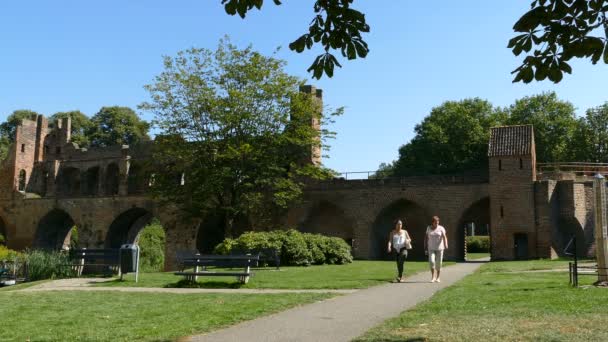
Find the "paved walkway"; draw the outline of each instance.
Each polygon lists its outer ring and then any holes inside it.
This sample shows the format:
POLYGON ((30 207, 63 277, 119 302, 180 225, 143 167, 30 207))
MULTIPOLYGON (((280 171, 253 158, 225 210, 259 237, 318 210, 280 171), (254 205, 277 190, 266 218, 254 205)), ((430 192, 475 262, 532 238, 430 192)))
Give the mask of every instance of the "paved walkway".
POLYGON ((319 302, 294 308, 268 316, 248 321, 214 332, 182 339, 180 341, 297 341, 328 341, 332 342, 349 341, 361 335, 368 330, 387 319, 397 316, 402 312, 431 297, 438 291, 451 285, 474 271, 483 263, 477 262, 458 264, 443 268, 441 276, 442 283, 429 283, 429 272, 425 272, 409 277, 406 283, 397 283, 378 286, 319 302))

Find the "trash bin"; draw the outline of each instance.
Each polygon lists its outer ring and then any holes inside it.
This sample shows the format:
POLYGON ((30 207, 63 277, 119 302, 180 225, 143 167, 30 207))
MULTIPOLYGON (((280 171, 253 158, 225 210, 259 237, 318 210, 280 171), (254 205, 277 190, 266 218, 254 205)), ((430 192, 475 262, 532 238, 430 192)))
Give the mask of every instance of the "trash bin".
POLYGON ((132 244, 123 244, 120 249, 120 264, 122 273, 133 273, 133 272, 137 273, 138 269, 139 259, 138 261, 139 251, 139 246, 132 244))

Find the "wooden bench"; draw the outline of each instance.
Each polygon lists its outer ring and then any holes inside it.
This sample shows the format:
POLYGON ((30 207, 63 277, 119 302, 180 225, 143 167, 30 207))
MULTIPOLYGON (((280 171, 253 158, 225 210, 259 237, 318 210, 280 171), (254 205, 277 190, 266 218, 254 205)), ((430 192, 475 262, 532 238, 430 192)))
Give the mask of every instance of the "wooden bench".
POLYGON ((100 267, 105 271, 102 273, 120 273, 120 249, 88 249, 84 248, 82 249, 73 249, 68 252, 72 263, 68 265, 76 272, 77 276, 81 276, 86 266, 88 271, 93 268, 100 267))
POLYGON ((256 255, 196 255, 190 258, 185 258, 181 260, 182 271, 173 273, 176 275, 185 276, 187 280, 196 281, 199 276, 236 276, 238 281, 242 283, 247 283, 252 273, 250 269, 258 264, 260 257, 257 253, 256 255), (232 268, 243 267, 242 271, 209 270, 208 267, 221 268, 232 268), (184 271, 190 267, 194 267, 194 271, 184 271))
POLYGON ((277 249, 271 248, 262 248, 264 249, 259 249, 243 250, 235 249, 231 251, 231 254, 237 255, 241 255, 250 254, 254 255, 258 254, 260 257, 259 262, 264 265, 269 264, 275 266, 276 270, 280 270, 280 254, 277 249))

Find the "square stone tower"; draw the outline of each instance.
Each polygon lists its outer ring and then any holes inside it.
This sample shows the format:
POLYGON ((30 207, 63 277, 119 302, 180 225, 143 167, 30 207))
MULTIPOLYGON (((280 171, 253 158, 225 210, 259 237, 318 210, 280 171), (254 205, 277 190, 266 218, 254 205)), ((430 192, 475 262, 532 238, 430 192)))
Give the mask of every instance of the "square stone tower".
POLYGON ((491 129, 488 154, 489 158, 489 177, 490 219, 491 223, 490 230, 492 253, 492 259, 524 259, 537 257, 537 241, 535 221, 534 183, 536 179, 536 158, 533 128, 531 125, 495 127, 491 129))

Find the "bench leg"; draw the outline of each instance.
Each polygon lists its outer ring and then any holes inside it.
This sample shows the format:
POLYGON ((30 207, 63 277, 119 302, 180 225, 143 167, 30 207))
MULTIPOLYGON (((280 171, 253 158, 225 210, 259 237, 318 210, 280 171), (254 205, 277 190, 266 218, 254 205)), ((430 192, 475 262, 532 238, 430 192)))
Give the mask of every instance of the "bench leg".
MULTIPOLYGON (((197 282, 198 276, 196 276, 196 275, 192 277, 192 280, 195 282, 197 282)), ((199 266, 195 266, 195 273, 198 273, 199 271, 199 266)))

